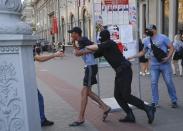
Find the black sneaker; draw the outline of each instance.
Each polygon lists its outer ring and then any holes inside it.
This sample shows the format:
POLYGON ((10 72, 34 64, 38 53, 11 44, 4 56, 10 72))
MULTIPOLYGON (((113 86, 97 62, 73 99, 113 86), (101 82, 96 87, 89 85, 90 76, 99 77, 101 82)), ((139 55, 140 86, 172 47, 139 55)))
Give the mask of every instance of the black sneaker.
POLYGON ((148 123, 151 124, 153 123, 155 116, 156 108, 153 106, 146 106, 145 109, 148 119, 148 123))
POLYGON ((173 108, 177 108, 178 106, 177 102, 173 102, 171 107, 173 108))
POLYGON ((46 119, 45 120, 41 125, 43 127, 50 126, 54 125, 54 122, 52 121, 50 121, 46 119))
POLYGON ((160 107, 159 104, 153 103, 151 105, 152 107, 159 108, 160 107))
POLYGON ((136 122, 135 117, 132 111, 130 112, 129 112, 125 118, 121 119, 119 119, 119 122, 126 123, 135 123, 136 122))

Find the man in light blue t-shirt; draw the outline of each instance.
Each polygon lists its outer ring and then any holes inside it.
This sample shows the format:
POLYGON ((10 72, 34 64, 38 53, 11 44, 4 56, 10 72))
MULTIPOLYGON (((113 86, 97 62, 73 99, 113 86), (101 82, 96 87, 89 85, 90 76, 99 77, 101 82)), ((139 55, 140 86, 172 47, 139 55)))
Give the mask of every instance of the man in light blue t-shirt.
POLYGON ((87 46, 94 44, 86 37, 82 37, 82 31, 80 27, 75 27, 67 32, 71 34, 71 36, 73 43, 78 42, 78 46, 77 47, 75 43, 74 45, 75 55, 79 57, 82 57, 83 61, 84 61, 85 67, 83 83, 83 87, 81 93, 81 99, 80 112, 77 120, 70 124, 69 125, 69 126, 74 127, 81 126, 85 121, 85 113, 89 97, 96 102, 100 106, 103 111, 103 120, 104 122, 111 110, 111 108, 102 101, 99 96, 96 95, 92 90, 92 86, 98 83, 97 82, 96 76, 98 72, 98 67, 94 57, 94 54, 86 49, 86 45, 87 46))
POLYGON ((156 107, 158 106, 159 98, 158 87, 158 83, 160 75, 161 72, 166 84, 168 91, 172 104, 172 108, 177 108, 177 100, 176 91, 172 77, 172 70, 170 60, 171 62, 172 55, 174 51, 174 48, 172 43, 166 35, 160 34, 157 33, 157 29, 155 25, 148 25, 146 29, 147 33, 147 38, 144 39, 144 47, 143 51, 139 52, 140 53, 128 59, 131 59, 136 58, 142 56, 146 53, 149 53, 150 57, 151 64, 151 79, 152 97, 152 105, 156 107), (167 52, 167 57, 163 58, 162 62, 159 62, 154 54, 152 48, 151 50, 151 45, 153 43, 157 47, 164 51, 166 54, 167 52), (152 39, 152 42, 151 44, 150 38, 152 39))

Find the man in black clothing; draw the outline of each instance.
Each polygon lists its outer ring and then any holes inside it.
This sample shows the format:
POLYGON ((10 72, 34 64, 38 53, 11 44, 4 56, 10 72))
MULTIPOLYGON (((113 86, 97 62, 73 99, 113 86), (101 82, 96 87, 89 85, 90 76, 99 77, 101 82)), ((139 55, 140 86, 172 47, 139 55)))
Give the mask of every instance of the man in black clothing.
POLYGON ((132 95, 131 96, 131 92, 132 74, 131 63, 127 60, 125 58, 121 53, 118 48, 116 43, 114 41, 110 40, 110 35, 109 31, 105 30, 103 30, 100 34, 100 38, 101 44, 97 45, 92 45, 87 47, 87 49, 95 52, 94 56, 97 58, 100 57, 104 56, 105 58, 116 72, 115 85, 114 96, 118 103, 121 107, 126 113, 128 115, 123 119, 118 120, 121 122, 126 122, 135 123, 135 117, 133 113, 131 108, 127 105, 129 104, 133 105, 137 107, 142 110, 143 110, 147 113, 149 125, 150 124, 154 121, 155 109, 156 111, 155 107, 152 107, 144 104, 144 102, 138 98, 132 95))

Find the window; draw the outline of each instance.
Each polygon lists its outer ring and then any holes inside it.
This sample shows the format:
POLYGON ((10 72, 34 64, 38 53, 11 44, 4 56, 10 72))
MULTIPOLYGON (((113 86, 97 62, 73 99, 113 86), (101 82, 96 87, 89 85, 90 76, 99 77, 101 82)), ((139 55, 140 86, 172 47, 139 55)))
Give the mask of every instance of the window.
POLYGON ((163 0, 163 33, 166 35, 170 34, 169 33, 169 10, 170 12, 169 7, 169 0, 163 0))
POLYGON ((177 32, 177 33, 181 30, 183 30, 183 0, 178 0, 178 1, 177 5, 178 3, 177 11, 178 15, 177 13, 177 30, 176 28, 177 32))
POLYGON ((87 26, 88 22, 87 24, 88 20, 87 22, 87 13, 85 9, 83 12, 83 34, 84 36, 88 36, 88 35, 87 32, 88 34, 87 26))

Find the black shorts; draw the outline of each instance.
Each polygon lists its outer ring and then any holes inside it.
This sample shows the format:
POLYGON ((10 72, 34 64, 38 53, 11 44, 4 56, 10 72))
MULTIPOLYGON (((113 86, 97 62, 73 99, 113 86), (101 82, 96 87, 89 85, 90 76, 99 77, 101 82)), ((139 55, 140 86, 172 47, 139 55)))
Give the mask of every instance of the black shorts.
POLYGON ((146 56, 143 56, 139 58, 140 63, 147 63, 148 61, 149 60, 144 57, 146 56))
POLYGON ((97 80, 96 76, 98 72, 98 66, 96 65, 92 65, 85 67, 85 75, 83 81, 83 86, 88 87, 92 87, 92 85, 97 84, 97 80))
POLYGON ((181 55, 177 52, 176 51, 173 57, 173 60, 180 60, 181 59, 181 55))

